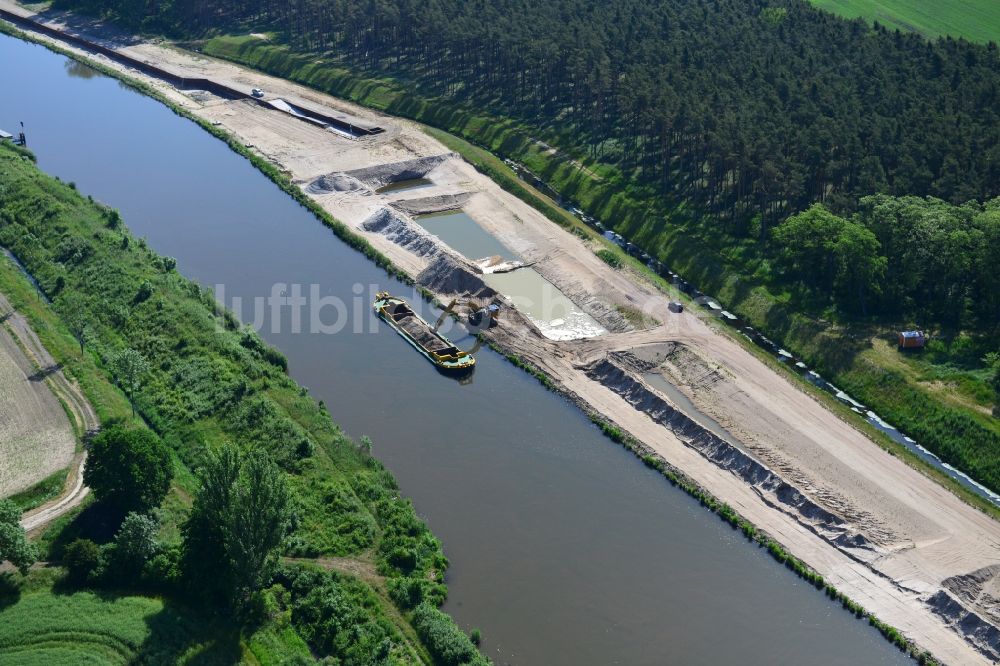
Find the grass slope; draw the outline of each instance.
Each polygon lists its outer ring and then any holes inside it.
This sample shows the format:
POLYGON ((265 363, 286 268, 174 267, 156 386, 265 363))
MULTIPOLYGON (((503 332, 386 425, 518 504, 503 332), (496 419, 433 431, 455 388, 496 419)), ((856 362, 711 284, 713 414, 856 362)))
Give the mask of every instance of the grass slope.
POLYGON ((848 18, 864 18, 906 31, 918 32, 929 37, 951 36, 964 38, 970 41, 981 42, 1000 41, 1000 3, 995 0, 809 0, 816 6, 848 18))
POLYGON ((0 666, 56 666, 82 664, 171 663, 191 663, 185 656, 191 657, 201 651, 196 629, 193 622, 160 600, 138 596, 97 595, 90 592, 59 594, 48 588, 26 594, 15 603, 0 611, 0 666))

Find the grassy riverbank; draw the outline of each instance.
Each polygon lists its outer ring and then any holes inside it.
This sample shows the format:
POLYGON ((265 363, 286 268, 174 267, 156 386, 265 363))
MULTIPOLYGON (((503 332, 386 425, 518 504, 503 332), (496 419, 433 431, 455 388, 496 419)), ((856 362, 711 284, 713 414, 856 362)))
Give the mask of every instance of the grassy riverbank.
MULTIPOLYGON (((289 564, 279 575, 292 596, 286 607, 279 605, 264 626, 242 637, 242 649, 251 650, 262 663, 283 663, 305 639, 316 652, 360 659, 384 639, 392 644, 392 663, 432 663, 442 634, 470 655, 471 644, 445 616, 410 624, 421 604, 440 605, 447 591, 443 583, 447 562, 440 545, 400 493, 390 473, 333 423, 327 411, 286 375, 284 357, 227 313, 218 313, 212 295, 174 271, 172 260, 159 256, 129 234, 114 211, 81 196, 73 187, 41 173, 27 157, 7 144, 0 147, 0 185, 6 194, 0 205, 0 244, 15 253, 54 304, 50 307, 10 261, 0 261, 0 290, 25 314, 64 370, 78 380, 104 422, 132 419, 129 402, 114 383, 110 360, 124 348, 136 350, 146 358, 150 369, 132 398, 139 416, 135 424, 153 429, 172 449, 176 479, 161 512, 160 537, 168 550, 179 545, 179 524, 187 514, 196 484, 193 473, 208 452, 226 441, 265 448, 283 469, 295 496, 295 524, 283 547, 286 554, 301 559, 336 557, 359 561, 378 573, 368 582, 334 572, 300 573, 303 564, 289 564), (329 640, 321 605, 333 597, 368 634, 329 640), (62 317, 82 314, 87 323, 83 354, 62 317), (317 577, 308 586, 300 585, 304 576, 317 577), (308 594, 318 587, 328 596, 308 594)), ((91 505, 68 521, 60 521, 43 536, 47 559, 58 561, 67 542, 82 535, 103 543, 114 533, 99 505, 91 505)))
POLYGON ((536 207, 560 225, 580 229, 578 220, 541 199, 537 192, 512 176, 496 156, 512 159, 522 164, 589 213, 611 225, 707 292, 716 295, 733 311, 804 358, 812 366, 948 462, 995 489, 1000 489, 1000 448, 989 444, 1000 441, 1000 422, 989 414, 995 398, 988 384, 988 372, 981 360, 989 339, 942 330, 934 352, 920 357, 885 354, 879 343, 890 337, 896 325, 859 321, 833 321, 823 313, 803 314, 808 305, 791 294, 767 286, 768 267, 757 258, 751 241, 738 241, 717 233, 711 221, 656 197, 649 189, 636 186, 613 166, 570 156, 534 139, 528 127, 438 98, 421 98, 398 79, 359 77, 334 60, 324 60, 320 54, 296 53, 277 43, 253 37, 217 37, 199 44, 205 53, 238 62, 395 115, 411 118, 470 142, 468 149, 438 132, 434 136, 459 151, 502 186, 536 207))

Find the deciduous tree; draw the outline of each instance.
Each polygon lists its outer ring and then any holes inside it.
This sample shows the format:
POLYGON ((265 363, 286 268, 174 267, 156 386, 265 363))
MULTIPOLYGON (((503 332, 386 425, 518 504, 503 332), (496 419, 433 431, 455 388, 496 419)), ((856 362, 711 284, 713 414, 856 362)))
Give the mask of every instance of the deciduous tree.
POLYGON ((235 446, 227 445, 217 453, 210 456, 201 475, 202 481, 190 516, 183 529, 184 538, 182 568, 191 588, 216 603, 224 603, 241 612, 252 595, 269 582, 277 560, 278 548, 288 527, 290 516, 290 494, 283 474, 263 450, 254 450, 242 455, 235 446))
POLYGON ((173 465, 168 448, 154 433, 146 429, 131 429, 120 426, 113 426, 104 430, 92 440, 84 472, 84 481, 93 491, 98 500, 108 503, 123 512, 135 511, 145 512, 158 506, 168 491, 173 477, 173 465))
POLYGON ((127 348, 114 356, 112 360, 113 372, 117 382, 125 392, 132 406, 132 413, 135 417, 135 394, 140 389, 149 370, 148 362, 142 354, 132 348, 127 348))
POLYGON ((20 523, 21 511, 11 500, 2 499, 0 503, 0 561, 10 561, 23 575, 27 575, 29 568, 37 560, 37 549, 27 540, 25 532, 20 523))

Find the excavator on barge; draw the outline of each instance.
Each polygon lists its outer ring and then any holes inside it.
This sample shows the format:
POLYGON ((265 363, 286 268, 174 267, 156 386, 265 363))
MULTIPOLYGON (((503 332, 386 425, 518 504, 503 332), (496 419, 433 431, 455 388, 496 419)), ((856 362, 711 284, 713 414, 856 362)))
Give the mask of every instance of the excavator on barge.
MULTIPOLYGON (((404 299, 392 295, 385 291, 377 292, 373 307, 378 316, 388 324, 440 370, 448 373, 461 374, 470 372, 475 367, 475 359, 472 353, 460 350, 446 337, 437 330, 449 314, 453 314, 459 299, 454 299, 444 310, 433 326, 417 315, 404 299)), ((467 320, 474 332, 487 329, 496 325, 500 307, 497 303, 490 303, 484 306, 474 303, 466 305, 470 311, 467 320)), ((481 341, 476 340, 475 352, 481 345, 481 341)))

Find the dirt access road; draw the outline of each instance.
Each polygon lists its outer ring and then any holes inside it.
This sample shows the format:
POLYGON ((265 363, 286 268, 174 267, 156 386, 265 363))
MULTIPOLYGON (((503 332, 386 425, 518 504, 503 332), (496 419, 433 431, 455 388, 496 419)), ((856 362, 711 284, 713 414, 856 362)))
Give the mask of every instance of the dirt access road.
MULTIPOLYGON (((188 111, 222 127, 290 175, 317 202, 364 237, 444 301, 471 292, 488 293, 475 266, 413 223, 412 212, 460 207, 611 332, 599 337, 558 342, 545 338, 527 318, 510 312, 490 335, 503 348, 536 364, 584 407, 595 410, 633 435, 647 448, 760 527, 843 592, 947 664, 990 663, 1000 659, 1000 634, 991 625, 1000 624, 1000 524, 970 507, 930 479, 890 455, 727 336, 721 334, 699 313, 670 314, 667 296, 635 274, 612 269, 594 255, 595 244, 564 231, 482 175, 411 122, 389 117, 275 78, 166 45, 141 42, 72 16, 50 13, 40 20, 101 40, 104 45, 185 76, 209 78, 241 89, 264 88, 267 98, 349 116, 387 129, 383 134, 353 139, 247 100, 226 100, 201 91, 184 91, 101 58, 95 58, 129 76, 142 79, 188 111), (728 429, 741 446, 722 442, 686 418, 672 397, 650 383, 655 374, 672 383, 696 406, 728 429), (420 177, 433 183, 426 189, 378 193, 383 184, 420 177), (657 323, 651 328, 637 329, 621 311, 639 310, 657 323)), ((30 15, 7 0, 0 0, 0 7, 30 15)))
POLYGON ((30 533, 37 532, 53 520, 80 505, 89 492, 82 479, 87 454, 83 451, 76 452, 77 436, 95 432, 100 428, 99 419, 77 384, 67 378, 23 316, 12 308, 6 298, 0 293, 0 313, 4 321, 0 329, 0 387, 5 386, 6 370, 16 367, 14 391, 0 391, 0 435, 10 428, 21 433, 15 450, 0 436, 0 480, 9 480, 7 487, 0 486, 0 496, 7 496, 30 487, 57 471, 71 467, 60 496, 28 512, 22 518, 22 526, 30 533), (67 411, 72 418, 72 424, 67 417, 67 411))

